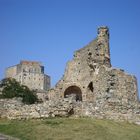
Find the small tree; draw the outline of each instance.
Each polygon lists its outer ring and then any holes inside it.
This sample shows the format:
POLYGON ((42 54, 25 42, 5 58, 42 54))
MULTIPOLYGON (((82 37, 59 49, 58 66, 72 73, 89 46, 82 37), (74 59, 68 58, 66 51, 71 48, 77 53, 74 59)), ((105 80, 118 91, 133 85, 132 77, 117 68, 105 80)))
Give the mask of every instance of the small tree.
POLYGON ((27 104, 32 104, 36 102, 37 101, 38 101, 36 94, 35 95, 36 91, 34 90, 30 90, 27 86, 23 85, 21 86, 22 88, 22 92, 21 92, 23 99, 22 101, 27 104))
POLYGON ((7 78, 3 79, 0 83, 0 88, 2 88, 2 93, 1 98, 9 98, 18 97, 22 97, 22 101, 27 104, 32 104, 36 102, 37 101, 38 101, 37 97, 35 93, 35 91, 29 89, 27 86, 23 85, 22 85, 14 79, 12 78, 7 78))

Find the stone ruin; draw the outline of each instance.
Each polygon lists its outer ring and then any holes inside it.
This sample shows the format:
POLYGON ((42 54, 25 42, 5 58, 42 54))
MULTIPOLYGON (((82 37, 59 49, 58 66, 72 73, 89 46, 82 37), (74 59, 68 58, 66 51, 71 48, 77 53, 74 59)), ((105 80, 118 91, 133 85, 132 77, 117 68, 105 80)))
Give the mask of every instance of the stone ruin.
POLYGON ((116 69, 111 66, 110 56, 109 41, 109 29, 106 27, 102 27, 98 28, 98 34, 97 38, 89 43, 88 45, 74 53, 74 57, 72 61, 68 62, 64 75, 61 80, 57 83, 56 87, 49 93, 51 99, 60 97, 65 98, 69 95, 74 94, 76 95, 76 100, 79 101, 95 103, 96 105, 105 101, 115 100, 115 101, 119 100, 122 104, 129 104, 138 102, 138 98, 137 81, 135 76, 127 74, 127 73, 120 69, 116 69))
POLYGON ((40 104, 29 105, 25 105, 16 100, 11 101, 7 100, 0 100, 0 117, 4 118, 15 119, 41 118, 44 118, 60 116, 60 117, 67 116, 73 116, 77 117, 81 116, 86 117, 93 117, 103 119, 111 119, 119 121, 124 120, 135 123, 140 124, 140 106, 138 98, 137 80, 135 76, 125 73, 123 70, 114 68, 111 65, 110 57, 109 40, 109 29, 106 27, 100 27, 98 30, 98 35, 96 39, 92 41, 85 47, 75 52, 73 60, 69 61, 67 64, 64 75, 54 88, 48 91, 48 100, 40 104))

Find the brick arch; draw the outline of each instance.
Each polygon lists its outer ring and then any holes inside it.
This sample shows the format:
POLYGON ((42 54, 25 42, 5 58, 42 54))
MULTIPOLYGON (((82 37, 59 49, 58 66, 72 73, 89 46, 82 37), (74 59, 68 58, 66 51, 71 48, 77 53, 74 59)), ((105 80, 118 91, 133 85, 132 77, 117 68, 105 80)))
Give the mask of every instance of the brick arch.
POLYGON ((77 86, 73 85, 74 86, 69 86, 64 92, 64 98, 68 97, 66 96, 68 95, 72 95, 72 94, 76 95, 76 101, 82 101, 82 93, 81 89, 77 86))

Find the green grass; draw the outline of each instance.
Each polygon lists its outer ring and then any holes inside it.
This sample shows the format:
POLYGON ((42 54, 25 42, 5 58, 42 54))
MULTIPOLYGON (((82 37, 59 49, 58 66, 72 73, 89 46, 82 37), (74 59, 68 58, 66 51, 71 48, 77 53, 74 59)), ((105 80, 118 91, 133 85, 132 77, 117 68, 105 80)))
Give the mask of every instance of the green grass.
POLYGON ((70 118, 53 118, 55 119, 35 120, 25 120, 19 121, 15 120, 9 121, 11 120, 0 120, 0 133, 7 134, 21 139, 22 140, 140 140, 140 126, 132 124, 126 123, 128 122, 118 123, 113 121, 105 120, 100 120, 88 118, 76 118, 78 119, 70 118))

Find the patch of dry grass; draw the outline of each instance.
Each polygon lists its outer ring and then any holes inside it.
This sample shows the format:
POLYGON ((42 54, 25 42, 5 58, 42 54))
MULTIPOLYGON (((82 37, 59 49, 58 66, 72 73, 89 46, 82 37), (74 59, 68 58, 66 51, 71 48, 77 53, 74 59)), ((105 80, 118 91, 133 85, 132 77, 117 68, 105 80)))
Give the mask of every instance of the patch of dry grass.
POLYGON ((140 138, 140 126, 135 125, 124 122, 122 123, 117 123, 113 121, 104 120, 100 120, 88 118, 76 118, 78 119, 70 118, 53 118, 55 119, 35 120, 24 120, 20 121, 14 120, 15 121, 4 120, 0 120, 0 132, 6 134, 19 138, 22 140, 139 140, 140 138))

